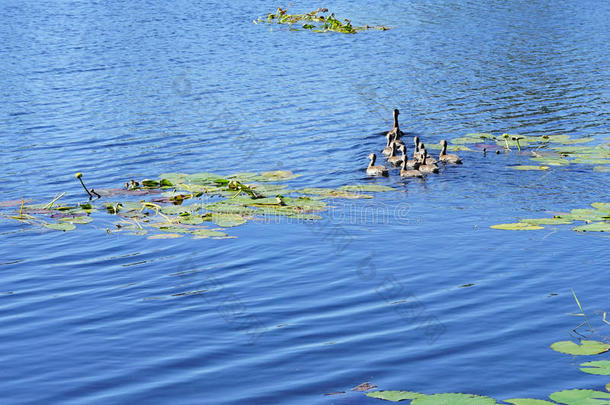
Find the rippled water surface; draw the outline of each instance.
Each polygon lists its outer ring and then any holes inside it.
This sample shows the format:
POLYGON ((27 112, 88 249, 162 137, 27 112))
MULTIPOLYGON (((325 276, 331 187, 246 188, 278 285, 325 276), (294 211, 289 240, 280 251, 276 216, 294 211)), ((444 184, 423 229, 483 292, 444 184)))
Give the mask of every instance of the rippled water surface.
MULTIPOLYGON (((73 176, 79 170, 95 188, 118 187, 129 179, 154 178, 163 172, 218 172, 290 170, 301 175, 289 186, 337 186, 369 182, 397 187, 399 192, 379 193, 371 200, 336 200, 321 222, 254 221, 230 230, 235 240, 153 239, 106 232, 107 224, 95 222, 68 233, 45 231, 2 218, 0 269, 0 395, 10 403, 54 403, 355 404, 378 403, 350 389, 368 380, 382 389, 404 389, 425 392, 469 392, 501 398, 531 396, 542 398, 567 387, 600 389, 607 379, 579 372, 578 361, 548 349, 553 341, 570 339, 582 318, 567 315, 579 311, 569 289, 575 290, 596 329, 591 338, 608 339, 610 326, 600 321, 608 306, 610 254, 607 234, 579 234, 565 227, 526 232, 498 231, 488 226, 608 201, 608 175, 581 164, 553 168, 545 173, 513 171, 506 166, 529 162, 525 155, 464 153, 465 163, 422 181, 402 182, 397 175, 373 180, 365 178, 366 155, 381 148, 395 107, 401 108, 401 128, 431 144, 473 132, 585 136, 607 143, 610 132, 610 59, 608 55, 610 2, 506 1, 332 2, 322 5, 357 23, 389 25, 391 30, 346 35, 299 32, 251 23, 278 5, 267 2, 136 1, 121 3, 84 1, 22 2, 1 2, 0 65, 1 200, 28 198, 46 202, 65 190, 64 201, 84 201, 83 190, 73 176), (245 326, 234 316, 237 312, 252 322, 245 326)), ((308 11, 322 4, 298 1, 294 11, 308 11)))

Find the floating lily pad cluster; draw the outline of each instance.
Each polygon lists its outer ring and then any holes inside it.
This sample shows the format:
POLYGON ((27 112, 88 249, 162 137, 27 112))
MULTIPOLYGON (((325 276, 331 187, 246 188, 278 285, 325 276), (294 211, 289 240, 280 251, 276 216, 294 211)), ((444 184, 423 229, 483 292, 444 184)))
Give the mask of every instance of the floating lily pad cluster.
MULTIPOLYGON (((569 389, 553 393, 548 397, 553 401, 529 398, 513 398, 500 401, 490 397, 463 393, 445 393, 428 395, 412 391, 405 391, 387 390, 370 392, 365 394, 370 397, 393 402, 411 401, 410 405, 493 405, 506 403, 516 405, 555 405, 559 404, 576 405, 610 404, 610 392, 586 389, 569 389)), ((559 352, 574 355, 592 355, 609 352, 610 345, 602 342, 586 340, 576 343, 569 341, 556 342, 550 347, 559 352)), ((600 361, 591 361, 580 364, 580 370, 587 373, 592 374, 610 376, 610 361, 602 360, 600 361)), ((610 391, 610 383, 605 388, 610 391)))
POLYGON ((544 225, 567 225, 574 224, 575 221, 580 222, 584 221, 586 223, 572 228, 572 230, 579 232, 610 232, 610 203, 597 202, 590 205, 594 208, 588 209, 574 209, 567 213, 558 214, 550 218, 540 218, 522 219, 516 223, 509 223, 496 225, 492 225, 491 228, 505 230, 537 230, 544 229, 544 225))
POLYGON ((594 171, 603 172, 610 172, 610 143, 604 143, 593 146, 584 144, 590 144, 596 138, 572 138, 567 135, 530 136, 505 134, 501 135, 494 135, 490 133, 472 133, 464 136, 452 139, 451 143, 458 146, 467 145, 490 151, 506 150, 529 151, 533 165, 510 166, 517 170, 548 170, 550 166, 564 166, 576 164, 594 165, 594 171))
POLYGON ((110 215, 113 225, 107 228, 107 232, 125 232, 136 235, 147 235, 153 239, 182 237, 186 235, 196 238, 229 238, 225 230, 254 220, 258 221, 271 217, 282 217, 297 220, 318 220, 322 218, 319 214, 328 209, 325 200, 341 198, 353 199, 362 198, 372 198, 371 192, 391 191, 395 188, 378 185, 351 185, 338 188, 307 188, 291 190, 278 182, 292 179, 298 176, 289 171, 273 171, 261 173, 241 173, 225 176, 209 173, 184 174, 178 173, 164 173, 156 180, 146 179, 138 182, 131 180, 121 188, 96 190, 95 194, 102 198, 85 203, 63 204, 58 203, 63 194, 44 204, 5 203, 4 206, 18 206, 20 211, 3 216, 28 224, 42 226, 53 230, 72 231, 78 225, 90 223, 101 214, 110 215), (126 199, 117 200, 118 195, 126 199))
POLYGON ((303 14, 289 14, 287 9, 278 8, 275 13, 270 13, 265 17, 259 17, 254 23, 288 24, 291 30, 309 30, 320 33, 331 32, 354 34, 360 31, 373 29, 382 30, 388 30, 390 27, 382 26, 353 26, 350 20, 346 19, 341 20, 335 17, 334 13, 328 14, 328 9, 322 8, 303 14))

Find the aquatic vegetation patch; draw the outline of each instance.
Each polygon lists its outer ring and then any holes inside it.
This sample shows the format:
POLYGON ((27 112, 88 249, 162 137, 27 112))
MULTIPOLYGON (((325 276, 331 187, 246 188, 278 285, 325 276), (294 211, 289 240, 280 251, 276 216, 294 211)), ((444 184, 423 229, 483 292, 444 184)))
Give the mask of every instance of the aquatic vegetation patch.
POLYGON ((604 360, 606 361, 593 361, 582 363, 580 370, 586 373, 600 375, 610 375, 610 361, 604 360))
POLYGON ((328 8, 322 8, 303 14, 288 14, 288 9, 278 8, 275 13, 268 13, 266 17, 260 17, 253 23, 283 24, 289 26, 290 30, 308 30, 319 33, 330 32, 353 34, 361 31, 372 30, 380 30, 384 31, 391 28, 384 26, 372 26, 368 25, 362 26, 353 26, 350 20, 337 18, 334 13, 329 13, 328 8))
MULTIPOLYGON (((286 185, 276 183, 297 178, 296 174, 284 170, 259 173, 238 173, 224 176, 213 173, 163 173, 158 179, 132 180, 125 183, 123 188, 94 190, 86 188, 80 172, 76 177, 86 191, 90 201, 85 203, 65 204, 58 203, 65 193, 60 194, 48 203, 31 204, 21 201, 18 212, 2 215, 7 218, 27 224, 58 231, 72 231, 95 220, 110 222, 110 227, 105 224, 107 233, 121 232, 138 236, 148 235, 149 239, 166 239, 187 236, 195 238, 210 238, 221 239, 230 237, 224 230, 243 225, 250 221, 273 217, 282 217, 293 220, 313 221, 322 219, 321 213, 328 209, 326 200, 339 198, 343 199, 374 198, 365 192, 379 192, 396 191, 391 187, 367 184, 361 185, 347 185, 337 189, 312 187, 299 190, 289 190, 286 185), (120 201, 114 200, 116 196, 126 197, 120 201)), ((16 203, 11 201, 4 206, 15 207, 16 203)))
MULTIPOLYGON (((500 401, 490 397, 464 393, 442 393, 429 395, 413 391, 382 390, 365 393, 368 397, 394 402, 411 401, 410 405, 495 405, 501 403, 506 403, 516 405, 555 405, 559 404, 576 405, 610 404, 610 392, 599 391, 588 389, 569 389, 552 393, 549 397, 553 402, 547 400, 531 398, 513 398, 500 401)), ((578 355, 593 355, 606 352, 610 346, 602 342, 584 340, 579 344, 569 341, 557 342, 551 345, 553 349, 567 354, 578 355)), ((591 361, 580 364, 580 370, 586 373, 600 375, 610 375, 610 361, 603 360, 599 361, 591 361)), ((610 382, 605 388, 610 391, 610 382)))
MULTIPOLYGON (((601 172, 606 172, 610 170, 610 144, 606 143, 593 146, 585 145, 595 141, 593 137, 581 138, 572 138, 567 135, 554 135, 530 136, 509 134, 495 135, 488 133, 472 133, 449 140, 455 147, 462 147, 466 145, 473 145, 479 149, 512 151, 516 150, 520 152, 530 151, 531 161, 540 166, 567 166, 572 164, 591 165, 597 165, 593 170, 601 172)), ((531 166, 522 166, 525 170, 540 170, 535 168, 525 169, 531 166)), ((519 170, 517 165, 511 168, 519 170)))
POLYGON ((564 341, 556 342, 551 345, 551 348, 556 351, 567 354, 576 355, 589 355, 598 354, 606 352, 610 349, 610 345, 606 344, 602 342, 589 340, 583 340, 578 343, 580 344, 570 341, 564 341))
POLYGON ((596 202, 591 205, 594 209, 574 209, 567 213, 563 213, 557 214, 550 218, 537 218, 521 219, 516 223, 501 224, 489 226, 493 229, 510 230, 535 230, 544 229, 543 225, 567 225, 572 224, 576 221, 585 221, 585 225, 580 225, 570 229, 579 232, 610 232, 610 203, 596 202))

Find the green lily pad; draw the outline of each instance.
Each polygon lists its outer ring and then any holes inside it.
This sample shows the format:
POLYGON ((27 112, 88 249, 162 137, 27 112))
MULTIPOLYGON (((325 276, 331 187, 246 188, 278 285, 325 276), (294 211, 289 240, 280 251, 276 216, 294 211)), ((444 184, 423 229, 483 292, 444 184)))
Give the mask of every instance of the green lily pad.
POLYGON ((542 138, 546 141, 554 143, 558 143, 566 145, 582 143, 586 143, 594 141, 595 139, 594 137, 578 138, 572 138, 567 135, 552 135, 550 136, 543 136, 542 138))
POLYGON ((147 239, 170 239, 183 237, 185 235, 173 233, 162 233, 160 234, 156 234, 148 236, 147 239))
POLYGON ((607 351, 610 349, 610 345, 601 342, 589 340, 583 340, 578 344, 571 341, 562 341, 556 342, 551 345, 551 348, 556 351, 567 354, 576 355, 590 355, 602 353, 607 351))
POLYGON ((290 171, 284 170, 279 170, 277 171, 270 171, 261 173, 261 176, 257 179, 260 181, 280 181, 293 179, 298 177, 301 175, 294 174, 290 171))
POLYGON ((572 160, 571 163, 587 164, 592 165, 605 165, 610 164, 610 159, 596 158, 579 157, 572 160))
POLYGON ((515 166, 508 166, 512 169, 517 170, 536 170, 540 171, 544 170, 548 170, 549 168, 548 166, 544 166, 526 165, 519 165, 515 166))
POLYGON ((535 230, 544 229, 543 227, 526 223, 505 223, 507 224, 503 224, 493 225, 489 227, 493 229, 510 230, 535 230))
POLYGON ((593 223, 576 227, 573 228, 574 231, 581 232, 610 232, 610 222, 595 222, 597 223, 593 223))
POLYGON ((227 234, 222 232, 206 229, 201 229, 193 232, 192 233, 195 239, 214 238, 224 238, 228 236, 227 234))
POLYGON ((376 391, 364 394, 367 396, 374 398, 390 401, 396 402, 406 400, 414 399, 421 396, 426 395, 420 393, 408 391, 396 391, 389 390, 387 391, 376 391))
POLYGON ((364 184, 362 185, 349 185, 343 186, 338 188, 338 190, 353 192, 359 193, 366 192, 377 192, 398 191, 395 188, 383 185, 371 184, 364 184))
POLYGON ((87 224, 92 222, 93 220, 94 219, 88 216, 77 216, 75 217, 61 218, 60 221, 64 222, 68 222, 74 224, 87 224))
POLYGON ((548 401, 535 399, 525 398, 515 398, 511 399, 507 399, 502 401, 504 402, 511 403, 511 404, 516 405, 557 405, 556 403, 548 401))
POLYGON ((549 157, 543 156, 545 157, 539 157, 531 158, 530 160, 534 162, 538 163, 542 165, 555 166, 563 166, 568 165, 571 163, 567 159, 558 157, 549 157))
POLYGON ((487 139, 496 139, 492 134, 488 133, 471 133, 464 136, 452 139, 449 142, 455 145, 472 144, 479 143, 487 139))
POLYGON ((178 221, 182 224, 191 225, 198 225, 204 222, 204 218, 200 215, 194 215, 188 214, 190 215, 181 216, 178 221))
POLYGON ((214 213, 212 216, 212 221, 221 227, 232 227, 241 225, 247 222, 241 215, 235 214, 218 213, 214 213))
POLYGON ((223 183, 228 182, 224 177, 216 174, 210 173, 194 173, 196 174, 186 175, 185 181, 192 184, 209 185, 216 185, 220 182, 223 183))
POLYGON ((595 202, 591 204, 591 206, 599 210, 606 212, 610 212, 610 203, 595 202))
POLYGON ((610 404, 610 393, 601 391, 578 389, 572 389, 570 390, 565 390, 553 393, 549 397, 554 401, 568 405, 606 405, 610 404))
POLYGON ((442 393, 444 394, 426 395, 420 396, 414 399, 411 403, 411 405, 496 405, 496 400, 492 398, 484 396, 480 396, 472 394, 454 393, 442 393))
POLYGON ((603 361, 593 361, 587 362, 580 364, 581 368, 580 370, 586 373, 600 375, 610 375, 610 361, 605 360, 603 361))
POLYGON ((71 231, 75 229, 77 227, 73 224, 68 222, 60 222, 58 223, 44 223, 43 225, 47 228, 54 230, 63 231, 71 231))
POLYGON ((556 216, 568 220, 572 220, 595 221, 602 221, 610 215, 606 212, 601 210, 589 209, 574 209, 568 214, 560 214, 556 216))
POLYGON ((201 208, 201 204, 184 204, 182 205, 165 205, 161 207, 161 212, 167 215, 176 215, 184 213, 192 213, 196 211, 201 208))
POLYGON ((572 221, 561 218, 534 218, 532 219, 521 219, 520 222, 532 225, 556 225, 571 224, 574 222, 572 221))
POLYGON ((596 166, 592 169, 597 172, 610 173, 610 166, 596 166))

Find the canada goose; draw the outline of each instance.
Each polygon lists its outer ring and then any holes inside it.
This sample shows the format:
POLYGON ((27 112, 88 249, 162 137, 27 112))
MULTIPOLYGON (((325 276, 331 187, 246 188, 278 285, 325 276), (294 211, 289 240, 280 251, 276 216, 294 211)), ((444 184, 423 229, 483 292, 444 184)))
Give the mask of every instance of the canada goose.
POLYGON ((427 162, 428 164, 432 164, 437 163, 437 160, 429 155, 428 155, 426 150, 425 152, 425 146, 423 142, 419 142, 420 159, 423 159, 424 155, 427 157, 427 162))
POLYGON ((392 151, 390 155, 387 159, 391 164, 396 165, 401 165, 403 160, 404 155, 402 156, 396 155, 397 144, 394 141, 392 144, 392 151))
POLYGON ((448 154, 446 153, 447 147, 447 141, 443 139, 440 143, 442 147, 441 151, 439 155, 439 161, 448 163, 457 164, 462 164, 462 161, 460 157, 454 154, 448 154))
POLYGON ((415 136, 413 139, 414 145, 413 159, 418 159, 419 157, 419 137, 415 136))
POLYGON ((403 161, 400 173, 401 178, 402 177, 423 177, 423 173, 418 170, 419 166, 419 162, 415 162, 413 169, 408 169, 407 163, 407 159, 403 160, 403 161))
POLYGON ((406 166, 411 168, 414 167, 417 162, 417 159, 408 159, 406 151, 406 146, 402 144, 401 149, 403 156, 403 160, 406 160, 406 166))
POLYGON ((419 166, 418 170, 423 173, 438 173, 439 169, 437 165, 433 163, 427 163, 428 157, 425 148, 421 149, 422 156, 422 160, 420 165, 419 166))
POLYGON ((388 156, 391 154, 392 150, 393 136, 394 135, 388 132, 386 135, 387 141, 386 147, 382 150, 382 154, 386 156, 388 156))
POLYGON ((366 170, 367 175, 375 176, 378 175, 388 176, 388 169, 384 166, 379 165, 375 165, 376 155, 373 153, 371 153, 368 158, 371 160, 366 170))
POLYGON ((394 109, 393 113, 394 123, 393 127, 389 132, 388 130, 388 134, 393 134, 395 138, 395 140, 399 140, 400 136, 402 136, 404 133, 400 130, 398 120, 399 111, 398 109, 394 109))

